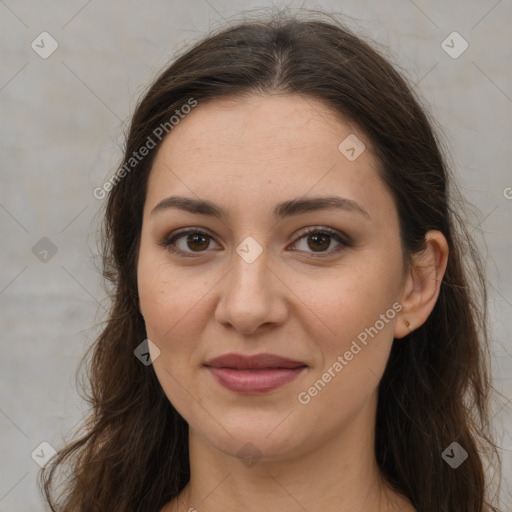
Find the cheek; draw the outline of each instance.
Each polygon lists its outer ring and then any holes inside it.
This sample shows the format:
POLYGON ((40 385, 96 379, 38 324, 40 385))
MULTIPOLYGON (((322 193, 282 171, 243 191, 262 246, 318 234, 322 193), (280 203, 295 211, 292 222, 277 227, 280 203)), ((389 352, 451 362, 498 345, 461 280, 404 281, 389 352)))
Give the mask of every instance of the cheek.
POLYGON ((188 311, 192 308, 195 296, 202 292, 204 296, 204 288, 201 281, 196 278, 191 279, 175 268, 171 267, 165 259, 165 255, 160 248, 148 247, 149 242, 142 241, 137 268, 137 283, 141 309, 148 328, 160 332, 164 329, 169 329, 181 318, 185 317, 188 311))
POLYGON ((325 416, 325 411, 330 410, 332 425, 345 422, 350 417, 358 413, 375 391, 385 369, 393 341, 394 325, 401 305, 396 302, 399 285, 400 260, 385 262, 376 258, 372 261, 360 258, 360 264, 341 269, 331 278, 316 282, 322 286, 303 285, 295 290, 315 314, 309 312, 303 318, 302 329, 308 331, 308 338, 313 341, 314 347, 322 356, 321 361, 301 387, 297 401, 307 414, 325 416))
MULTIPOLYGON (((385 369, 393 341, 394 322, 400 305, 394 302, 394 287, 390 287, 389 279, 375 280, 375 273, 352 273, 348 276, 331 282, 324 290, 324 294, 310 292, 309 302, 316 304, 312 308, 329 328, 322 329, 323 335, 319 331, 308 330, 308 336, 314 343, 316 348, 322 355, 322 361, 304 382, 296 397, 299 407, 303 407, 304 414, 309 417, 324 418, 324 428, 336 429, 341 424, 347 423, 361 411, 376 390, 385 369)), ((303 328, 308 329, 313 322, 312 317, 304 321, 303 328)), ((314 322, 319 326, 319 321, 315 318, 314 322)))
POLYGON ((138 290, 141 310, 145 322, 147 335, 160 349, 163 353, 187 350, 188 344, 188 338, 193 337, 195 333, 189 330, 198 324, 189 320, 194 314, 194 306, 197 302, 197 298, 205 293, 200 279, 189 280, 185 283, 184 278, 175 271, 171 271, 170 267, 160 261, 149 251, 141 250, 138 266, 138 290), (188 331, 184 329, 185 323, 188 331), (188 332, 188 336, 183 335, 188 332))
POLYGON ((193 376, 195 360, 194 355, 204 327, 204 315, 201 315, 202 302, 198 300, 205 295, 204 279, 188 279, 172 270, 164 263, 158 263, 141 254, 138 269, 138 283, 141 308, 143 312, 147 336, 160 350, 159 355, 153 362, 153 367, 164 392, 180 414, 187 416, 192 394, 195 401, 200 401, 200 395, 195 388, 193 376))
POLYGON ((175 407, 182 413, 186 411, 192 395, 196 401, 201 401, 201 394, 197 380, 197 372, 203 364, 202 353, 203 344, 209 341, 207 337, 208 325, 214 310, 213 300, 216 281, 215 276, 208 277, 198 269, 177 269, 162 259, 162 255, 141 251, 138 268, 138 282, 140 302, 144 317, 147 337, 159 348, 160 352, 153 365, 157 376, 166 394, 175 407))
POLYGON ((365 335, 373 340, 368 330, 375 336, 375 327, 378 332, 379 339, 390 339, 392 335, 398 307, 393 308, 399 289, 399 263, 384 263, 361 258, 359 264, 346 266, 319 279, 297 278, 291 287, 304 304, 304 311, 302 328, 308 331, 311 339, 321 339, 322 350, 326 355, 350 349, 351 341, 358 338, 364 343, 365 335))

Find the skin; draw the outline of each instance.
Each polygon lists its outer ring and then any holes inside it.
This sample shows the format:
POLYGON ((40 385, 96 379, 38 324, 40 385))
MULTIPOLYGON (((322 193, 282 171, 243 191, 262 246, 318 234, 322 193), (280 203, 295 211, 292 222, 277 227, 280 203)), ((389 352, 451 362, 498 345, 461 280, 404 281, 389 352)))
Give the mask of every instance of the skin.
POLYGON ((412 266, 404 271, 396 209, 391 195, 377 174, 377 164, 369 142, 359 130, 313 98, 288 94, 216 100, 198 106, 176 125, 160 147, 149 178, 138 262, 140 308, 145 320, 148 338, 161 350, 153 353, 153 367, 169 400, 188 423, 191 476, 188 486, 163 511, 281 511, 415 511, 408 500, 389 488, 379 474, 373 449, 378 383, 384 371, 394 337, 399 340, 426 320, 436 302, 449 251, 443 234, 429 231, 425 251, 416 255, 412 266), (293 381, 264 395, 244 395, 223 388, 203 365, 209 359, 230 352, 253 354, 268 352, 304 362, 309 367, 293 381), (305 405, 298 401, 298 394, 307 390, 348 350, 358 334, 374 324, 395 302, 403 306, 350 362, 305 405), (356 201, 369 215, 333 209, 304 213, 279 220, 271 216, 274 205, 287 199, 337 195, 356 201), (208 200, 228 210, 223 219, 171 208, 150 213, 161 200, 172 195, 208 200), (197 241, 184 235, 173 244, 193 257, 175 255, 159 243, 180 228, 197 227, 211 237, 197 241), (349 237, 352 245, 343 246, 332 237, 318 243, 303 231, 307 227, 331 228, 349 237), (349 161, 337 147, 350 134, 355 134, 367 147, 355 161, 349 161), (249 264, 235 250, 248 235, 262 247, 262 253, 249 264), (236 454, 250 441, 257 460, 250 466, 236 454))

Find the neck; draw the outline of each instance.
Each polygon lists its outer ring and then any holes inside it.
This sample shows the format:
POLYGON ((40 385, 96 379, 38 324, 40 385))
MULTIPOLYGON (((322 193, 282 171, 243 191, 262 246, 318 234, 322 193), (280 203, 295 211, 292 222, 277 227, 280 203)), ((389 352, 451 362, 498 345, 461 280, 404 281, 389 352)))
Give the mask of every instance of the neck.
POLYGON ((263 458, 251 465, 234 456, 219 450, 190 428, 189 435, 189 447, 191 479, 169 512, 233 512, 241 510, 263 510, 267 512, 295 512, 302 509, 311 512, 361 512, 371 510, 375 512, 401 511, 406 512, 413 510, 407 500, 391 490, 383 479, 376 462, 374 450, 374 428, 367 428, 374 423, 368 418, 375 415, 376 400, 371 399, 364 408, 342 432, 335 433, 312 450, 277 459, 263 458))

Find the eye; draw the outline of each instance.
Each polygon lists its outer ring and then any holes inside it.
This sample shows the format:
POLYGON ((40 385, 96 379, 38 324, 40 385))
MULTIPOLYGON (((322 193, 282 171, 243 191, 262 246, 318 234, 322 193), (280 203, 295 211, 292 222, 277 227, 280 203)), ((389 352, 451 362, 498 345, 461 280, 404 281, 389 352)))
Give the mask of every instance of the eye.
POLYGON ((322 257, 331 255, 340 251, 345 247, 351 246, 349 242, 341 233, 331 228, 325 227, 308 227, 302 236, 300 236, 296 244, 304 239, 306 248, 312 249, 312 257, 322 257), (338 243, 337 249, 326 251, 330 246, 333 239, 338 243))
MULTIPOLYGON (((312 249, 312 257, 319 257, 328 256, 341 251, 344 247, 348 247, 352 244, 339 232, 331 228, 325 227, 308 227, 297 240, 295 244, 305 239, 307 248, 312 249), (338 243, 337 249, 326 251, 330 246, 333 239, 338 243)), ((160 244, 172 253, 187 257, 194 257, 207 250, 213 237, 207 233, 197 228, 189 228, 172 233, 163 240, 160 244), (182 242, 180 247, 178 242, 182 242)), ((295 250, 304 251, 304 249, 292 249, 295 250)), ((305 252, 309 252, 306 248, 305 252)))
POLYGON ((194 253, 204 252, 208 247, 213 239, 210 235, 196 228, 191 229, 185 229, 173 234, 173 236, 169 236, 164 239, 161 244, 171 252, 177 254, 187 257, 194 257, 194 253), (180 247, 175 241, 180 241, 184 239, 180 247), (187 251, 187 248, 192 250, 191 252, 187 251))

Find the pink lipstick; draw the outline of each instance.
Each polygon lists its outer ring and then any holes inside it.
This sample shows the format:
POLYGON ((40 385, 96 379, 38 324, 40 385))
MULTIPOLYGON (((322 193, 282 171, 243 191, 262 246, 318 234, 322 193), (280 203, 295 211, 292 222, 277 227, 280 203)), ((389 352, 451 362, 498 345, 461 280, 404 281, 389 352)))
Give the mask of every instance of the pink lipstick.
POLYGON ((246 356, 239 354, 228 354, 209 360, 205 365, 219 383, 231 391, 249 394, 258 394, 268 392, 278 388, 292 381, 307 367, 305 363, 284 358, 276 355, 264 353, 251 356, 246 356))

